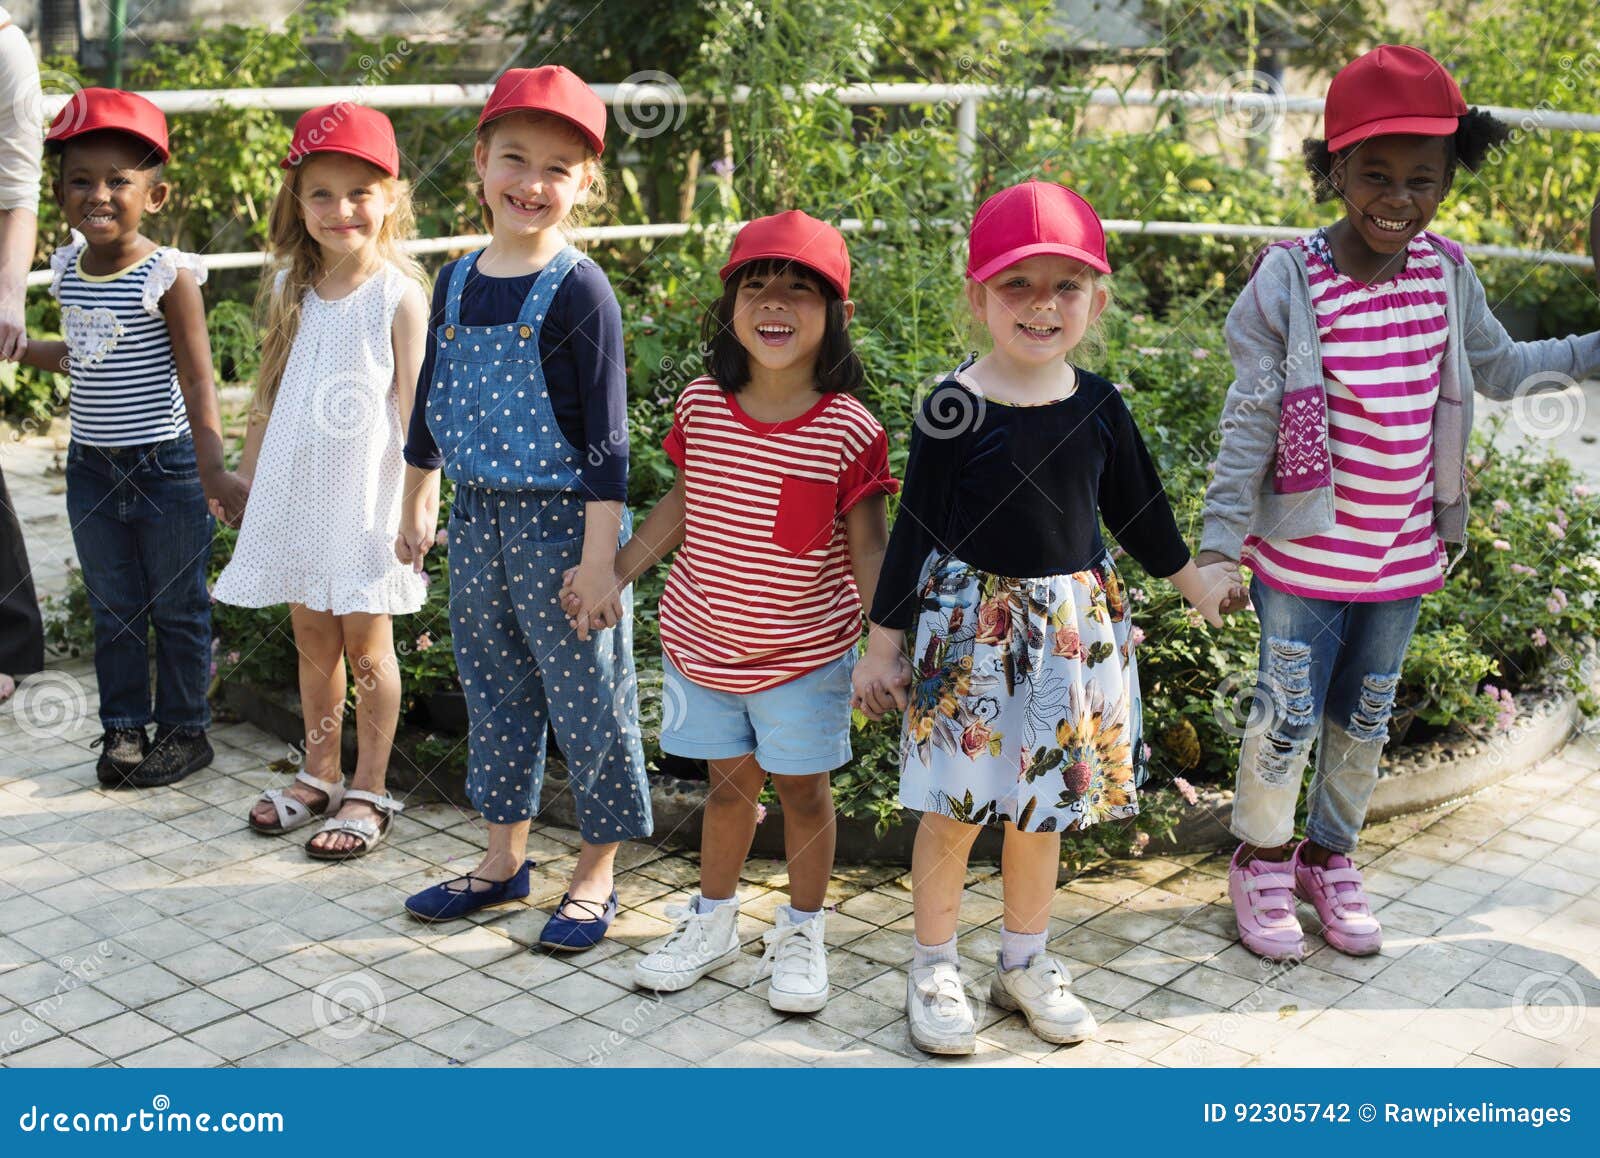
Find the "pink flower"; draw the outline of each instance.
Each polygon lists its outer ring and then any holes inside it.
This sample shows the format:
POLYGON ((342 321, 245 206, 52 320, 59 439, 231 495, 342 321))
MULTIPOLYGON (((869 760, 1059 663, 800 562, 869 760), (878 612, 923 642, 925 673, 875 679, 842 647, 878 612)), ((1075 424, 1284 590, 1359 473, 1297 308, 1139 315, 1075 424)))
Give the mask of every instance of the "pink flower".
POLYGON ((992 734, 987 724, 980 720, 974 720, 963 732, 960 738, 961 750, 970 759, 975 759, 986 751, 992 734))
POLYGON ((1551 615, 1560 615, 1568 605, 1568 597, 1562 589, 1554 588, 1547 602, 1547 608, 1551 615))
POLYGON ((1504 499, 1498 498, 1493 501, 1493 510, 1497 513, 1505 514, 1511 510, 1511 504, 1504 499))
POLYGON ((1148 762, 1151 756, 1151 746, 1147 743, 1142 744, 1141 758, 1144 762, 1148 762))
POLYGON ((1196 791, 1188 781, 1181 777, 1175 777, 1173 783, 1187 804, 1192 806, 1198 804, 1198 796, 1196 791))
POLYGON ((766 819, 767 813, 766 805, 758 802, 756 806, 756 821, 758 825, 766 819))
POLYGON ((420 651, 428 651, 433 645, 433 641, 430 633, 425 632, 418 636, 415 642, 416 649, 420 651))
POLYGON ((1053 651, 1053 656, 1071 659, 1081 659, 1083 655, 1081 644, 1080 634, 1076 627, 1070 625, 1066 625, 1057 629, 1054 636, 1053 651))
POLYGON ((424 571, 419 575, 425 587, 431 585, 432 580, 432 576, 428 571, 424 571))
POLYGON ((1548 638, 1541 628, 1536 627, 1533 631, 1531 635, 1532 642, 1539 648, 1545 648, 1548 644, 1548 638))
POLYGON ((1572 489, 1575 496, 1579 498, 1585 498, 1594 493, 1594 489, 1586 484, 1577 484, 1572 489))
POLYGON ((1564 539, 1565 535, 1564 527, 1555 522, 1547 522, 1546 527, 1548 533, 1555 539, 1559 540, 1564 539))
POLYGON ((449 541, 447 529, 440 528, 436 533, 434 543, 435 547, 447 547, 449 541))
POLYGON ((1510 550, 1511 546, 1509 542, 1503 539, 1495 539, 1492 544, 1493 549, 1500 551, 1506 551, 1510 550))
POLYGON ((1136 647, 1142 645, 1146 639, 1146 635, 1142 628, 1135 626, 1130 633, 1130 643, 1136 647))
POLYGON ((1537 574, 1536 568, 1520 563, 1512 563, 1509 568, 1513 573, 1526 576, 1532 576, 1537 574))
POLYGON ((1508 731, 1516 719, 1518 712, 1516 702, 1509 690, 1497 688, 1494 684, 1485 683, 1483 693, 1495 704, 1496 710, 1495 727, 1501 731, 1508 731))
POLYGON ((1087 791, 1093 781, 1092 771, 1087 762, 1078 761, 1064 769, 1063 774, 1064 785, 1071 792, 1080 795, 1087 791))
POLYGON ((230 650, 225 657, 225 662, 231 666, 239 665, 241 657, 238 650, 230 650))
POLYGON ((1142 313, 1131 315, 1130 321, 1134 324, 1142 324, 1147 320, 1146 315, 1142 313))
POLYGON ((1197 360, 1202 360, 1209 357, 1210 351, 1202 347, 1195 347, 1192 351, 1192 357, 1197 360))

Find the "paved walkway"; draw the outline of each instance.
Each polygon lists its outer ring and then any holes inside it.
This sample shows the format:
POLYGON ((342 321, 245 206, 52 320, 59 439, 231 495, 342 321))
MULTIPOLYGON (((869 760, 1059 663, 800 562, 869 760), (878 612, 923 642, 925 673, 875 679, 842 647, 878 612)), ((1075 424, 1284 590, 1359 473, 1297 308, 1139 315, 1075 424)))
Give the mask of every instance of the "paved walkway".
MULTIPOLYGON (((659 999, 630 989, 628 977, 643 948, 667 930, 662 906, 686 899, 697 877, 696 856, 636 843, 624 848, 618 885, 623 907, 610 940, 578 960, 529 950, 571 867, 578 836, 556 826, 535 829, 530 852, 540 861, 530 902, 436 930, 403 915, 403 896, 472 867, 484 830, 476 816, 441 804, 408 809, 380 854, 345 866, 308 861, 295 840, 257 837, 243 823, 251 799, 283 777, 267 768, 286 746, 245 724, 215 728, 216 764, 169 790, 108 793, 96 786, 89 740, 98 734, 92 667, 79 658, 38 677, 23 719, 13 703, 0 711, 0 1065, 166 1066, 383 1065, 1328 1065, 1527 1066, 1600 1064, 1600 769, 1600 748, 1586 738, 1549 763, 1457 805, 1367 829, 1360 855, 1388 937, 1380 957, 1352 960, 1321 947, 1298 967, 1265 967, 1234 943, 1220 855, 1118 861, 1064 883, 1054 906, 1053 943, 1102 1024, 1097 1041, 1061 1048, 1037 1041, 1017 1016, 981 1008, 979 1052, 969 1059, 927 1059, 909 1044, 901 1011, 912 905, 898 868, 841 869, 829 894, 833 999, 813 1018, 772 1013, 757 981, 761 935, 785 897, 782 864, 752 861, 742 886, 744 957, 689 990, 659 999)), ((69 541, 47 445, 7 446, 3 461, 44 589, 58 591, 69 541)), ((962 909, 961 948, 980 997, 999 943, 1000 884, 993 866, 973 866, 962 909)))

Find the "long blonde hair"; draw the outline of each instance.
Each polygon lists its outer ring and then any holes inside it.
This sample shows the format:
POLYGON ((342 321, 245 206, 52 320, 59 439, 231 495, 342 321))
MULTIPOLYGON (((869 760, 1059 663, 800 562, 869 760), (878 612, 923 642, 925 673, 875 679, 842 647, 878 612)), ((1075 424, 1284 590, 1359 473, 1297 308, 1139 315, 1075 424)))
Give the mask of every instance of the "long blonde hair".
MULTIPOLYGON (((268 237, 272 266, 263 276, 257 302, 262 352, 251 408, 257 416, 270 413, 299 328, 303 297, 325 274, 321 249, 306 228, 298 194, 302 165, 287 169, 270 213, 268 237)), ((402 249, 401 243, 415 235, 416 225, 409 182, 383 174, 380 182, 391 205, 374 242, 378 256, 427 288, 428 279, 420 263, 402 249)))
MULTIPOLYGON (((576 242, 576 231, 587 226, 604 206, 608 195, 607 181, 600 159, 580 132, 566 119, 553 114, 537 111, 519 111, 494 119, 477 130, 476 141, 487 148, 497 125, 514 116, 533 124, 550 126, 564 133, 583 146, 585 153, 584 164, 590 178, 590 184, 584 195, 576 200, 566 216, 557 226, 570 242, 576 242)), ((493 211, 482 196, 482 180, 476 178, 470 182, 470 191, 478 198, 481 219, 486 230, 493 233, 493 211)))

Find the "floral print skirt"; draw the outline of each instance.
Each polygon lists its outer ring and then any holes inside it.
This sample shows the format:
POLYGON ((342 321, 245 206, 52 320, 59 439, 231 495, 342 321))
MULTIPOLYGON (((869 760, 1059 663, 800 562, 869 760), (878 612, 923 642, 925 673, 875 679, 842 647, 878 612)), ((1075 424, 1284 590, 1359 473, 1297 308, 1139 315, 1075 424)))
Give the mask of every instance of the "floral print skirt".
POLYGON ((900 800, 906 807, 938 813, 961 822, 999 826, 1009 821, 1025 832, 1071 831, 1138 813, 1137 790, 1145 776, 1137 670, 1126 590, 1108 554, 1089 571, 1019 580, 984 573, 952 556, 933 553, 924 566, 920 588, 920 615, 912 661, 915 675, 902 738, 900 800))

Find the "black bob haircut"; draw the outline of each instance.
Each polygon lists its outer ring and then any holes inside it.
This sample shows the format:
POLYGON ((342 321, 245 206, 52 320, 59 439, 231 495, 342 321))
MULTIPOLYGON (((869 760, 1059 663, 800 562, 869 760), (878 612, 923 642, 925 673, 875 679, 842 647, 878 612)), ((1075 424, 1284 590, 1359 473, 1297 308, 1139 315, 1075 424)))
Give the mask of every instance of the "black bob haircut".
POLYGON ((143 172, 149 172, 151 184, 162 181, 166 163, 161 156, 160 152, 139 136, 114 129, 101 129, 75 136, 64 141, 45 141, 45 151, 56 160, 56 174, 59 179, 63 170, 66 154, 72 146, 112 140, 122 141, 147 150, 135 168, 143 172))
POLYGON ((735 394, 750 381, 749 356, 731 329, 738 287, 750 276, 773 277, 793 270, 817 286, 824 298, 826 313, 825 329, 816 364, 816 387, 820 393, 855 393, 865 382, 864 368, 848 336, 843 300, 834 288, 806 266, 780 259, 751 260, 738 268, 729 279, 719 299, 708 308, 702 320, 702 347, 707 372, 724 390, 735 394))
MULTIPOLYGON (((1447 137, 1447 156, 1446 179, 1452 176, 1457 164, 1475 173, 1493 150, 1510 136, 1510 127, 1483 109, 1473 108, 1459 120, 1458 129, 1452 137, 1447 137)), ((1337 157, 1329 148, 1325 139, 1307 137, 1302 146, 1306 170, 1311 179, 1316 202, 1336 199, 1339 195, 1332 183, 1331 176, 1337 157)), ((1340 151, 1346 155, 1355 145, 1340 151)))

